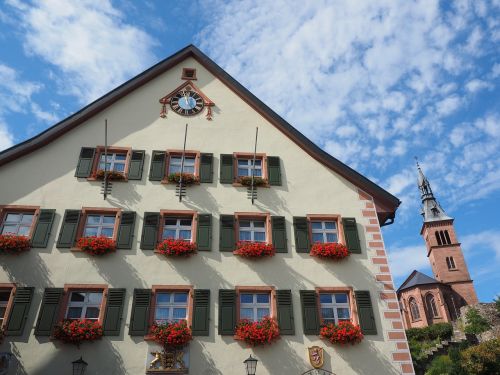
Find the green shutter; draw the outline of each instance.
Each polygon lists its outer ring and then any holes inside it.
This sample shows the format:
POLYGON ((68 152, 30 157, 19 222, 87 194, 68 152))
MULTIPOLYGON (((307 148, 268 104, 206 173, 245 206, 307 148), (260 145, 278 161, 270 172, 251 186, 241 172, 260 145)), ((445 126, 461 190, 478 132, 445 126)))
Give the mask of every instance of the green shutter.
POLYGON ((301 290, 300 293, 302 309, 302 314, 303 326, 304 334, 309 335, 318 335, 320 330, 319 313, 318 311, 317 296, 315 291, 301 290))
POLYGON ((294 217, 293 220, 295 239, 295 248, 298 253, 309 253, 310 249, 309 231, 308 222, 306 217, 294 217))
POLYGON ((280 158, 276 156, 268 156, 267 158, 268 174, 268 179, 269 185, 282 186, 281 175, 280 158))
POLYGON ((136 213, 132 211, 125 211, 121 213, 121 217, 119 225, 116 244, 118 249, 132 249, 132 243, 134 235, 136 213))
POLYGON ((193 321, 192 332, 194 336, 209 336, 209 329, 210 307, 210 290, 194 290, 193 311, 193 321))
POLYGON ((158 234, 160 219, 160 213, 156 212, 144 212, 144 219, 141 240, 140 248, 143 250, 154 250, 157 244, 158 238, 158 234))
POLYGON ((293 308, 292 299, 292 295, 291 290, 277 290, 276 293, 278 322, 280 330, 280 334, 285 335, 295 335, 294 322, 293 308))
POLYGON ((235 222, 234 224, 235 219, 233 215, 220 215, 220 244, 219 244, 221 252, 230 252, 234 251, 235 247, 235 222))
POLYGON ((219 290, 219 320, 218 335, 232 335, 235 333, 237 312, 236 309, 236 290, 219 290))
POLYGON ((272 232, 272 238, 273 244, 277 253, 287 253, 287 245, 286 226, 286 222, 284 217, 278 216, 271 216, 272 232))
POLYGON ((211 251, 212 233, 212 214, 198 214, 197 233, 197 249, 200 251, 211 251))
POLYGON ((48 241, 50 236, 53 223, 55 215, 55 209, 41 209, 38 219, 31 241, 32 247, 37 248, 43 248, 47 247, 48 241))
POLYGON ((232 184, 234 181, 234 176, 233 155, 231 154, 221 154, 220 157, 220 183, 225 184, 232 184))
POLYGON ((134 289, 134 293, 129 330, 129 336, 143 336, 147 334, 149 329, 150 303, 151 303, 151 289, 134 289))
POLYGON ((62 288, 46 288, 43 297, 35 329, 35 335, 44 336, 50 336, 52 333, 54 325, 57 323, 58 316, 61 302, 64 291, 62 288))
POLYGON ((76 177, 82 178, 86 178, 90 176, 92 169, 95 152, 95 148, 83 147, 82 146, 75 174, 76 177))
POLYGON ((128 180, 141 180, 142 178, 144 162, 145 152, 144 150, 132 150, 131 158, 130 160, 128 174, 128 180))
POLYGON ((344 233, 345 233, 346 243, 348 250, 352 253, 361 253, 361 247, 355 218, 342 218, 344 233))
POLYGON ((160 181, 164 179, 166 170, 166 151, 153 151, 152 153, 150 169, 149 178, 150 181, 160 181))
POLYGON ((65 212, 57 243, 56 246, 58 248, 69 248, 73 247, 76 239, 76 236, 81 214, 80 210, 73 210, 67 209, 65 212))
POLYGON ((359 320, 361 329, 364 335, 376 335, 377 331, 375 321, 374 313, 369 291, 355 291, 355 295, 358 313, 359 320))
POLYGON ((33 287, 17 287, 16 290, 11 311, 9 315, 9 320, 6 327, 6 331, 7 335, 14 336, 19 336, 23 335, 23 331, 26 324, 31 303, 33 295, 34 289, 33 287))
POLYGON ((113 288, 108 290, 103 328, 104 335, 111 336, 119 336, 120 332, 126 289, 120 288, 113 288))
POLYGON ((213 181, 213 154, 209 153, 202 153, 200 156, 200 182, 203 183, 212 183, 213 181))

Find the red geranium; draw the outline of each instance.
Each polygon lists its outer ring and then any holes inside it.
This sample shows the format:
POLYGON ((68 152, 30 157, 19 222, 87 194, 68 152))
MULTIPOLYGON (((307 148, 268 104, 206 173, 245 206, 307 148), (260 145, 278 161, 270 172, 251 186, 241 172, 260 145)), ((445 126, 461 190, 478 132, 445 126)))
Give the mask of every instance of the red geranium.
MULTIPOLYGON (((182 173, 182 181, 183 185, 190 185, 198 182, 198 178, 193 174, 189 173, 182 173)), ((179 183, 181 175, 181 173, 172 173, 168 175, 167 179, 170 183, 171 182, 179 183)))
POLYGON ((82 342, 87 341, 93 341, 101 338, 103 334, 102 324, 96 321, 84 319, 79 319, 77 320, 65 320, 60 322, 55 328, 54 337, 61 340, 66 343, 72 343, 78 345, 82 342))
POLYGON ((88 253, 92 255, 102 255, 117 251, 116 250, 116 244, 114 240, 104 236, 97 237, 95 236, 90 236, 88 237, 81 237, 77 242, 77 247, 83 251, 88 253))
POLYGON ((256 258, 254 257, 275 256, 275 249, 273 245, 262 242, 239 241, 236 246, 236 250, 233 251, 233 254, 245 257, 249 257, 256 258))
MULTIPOLYGON (((251 186, 252 181, 252 177, 250 176, 242 176, 237 179, 237 181, 240 183, 245 186, 251 186)), ((267 185, 268 181, 267 180, 260 177, 254 176, 253 182, 254 184, 254 186, 263 186, 267 185)))
POLYGON ((155 323, 151 326, 150 330, 150 334, 154 336, 154 340, 162 345, 166 347, 180 347, 185 346, 188 342, 192 340, 192 331, 188 326, 186 320, 180 320, 182 321, 161 324, 155 323))
POLYGON ((28 237, 12 234, 4 234, 0 236, 0 253, 11 254, 18 254, 31 248, 31 245, 28 237))
POLYGON ((177 256, 189 256, 195 253, 197 248, 195 243, 191 243, 190 241, 179 239, 168 238, 161 242, 157 247, 158 252, 164 255, 168 256, 172 255, 177 256))
POLYGON ((237 325, 235 334, 237 339, 245 341, 248 344, 252 346, 269 344, 276 340, 280 337, 280 333, 277 321, 270 317, 264 317, 261 321, 255 322, 248 320, 241 320, 237 325))
MULTIPOLYGON (((107 176, 108 180, 124 180, 126 175, 122 172, 120 172, 112 170, 111 171, 107 170, 107 176)), ((105 171, 101 169, 100 169, 96 171, 95 178, 100 180, 104 179, 105 171)))
POLYGON ((348 250, 346 246, 342 244, 338 243, 325 243, 317 242, 312 245, 312 247, 309 255, 318 257, 331 259, 336 260, 340 260, 345 258, 350 255, 348 250))
POLYGON ((320 336, 325 339, 326 339, 332 343, 336 343, 344 345, 349 344, 353 345, 361 342, 364 337, 359 326, 360 325, 355 325, 349 321, 342 321, 337 325, 330 323, 323 326, 320 331, 320 336))

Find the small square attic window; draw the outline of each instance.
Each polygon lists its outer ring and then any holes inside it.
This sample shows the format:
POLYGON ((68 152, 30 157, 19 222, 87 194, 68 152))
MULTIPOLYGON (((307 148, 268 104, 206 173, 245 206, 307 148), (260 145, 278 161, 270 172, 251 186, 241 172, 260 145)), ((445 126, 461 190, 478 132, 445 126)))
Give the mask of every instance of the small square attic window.
POLYGON ((183 68, 182 75, 182 79, 189 80, 196 80, 196 69, 192 68, 183 68))

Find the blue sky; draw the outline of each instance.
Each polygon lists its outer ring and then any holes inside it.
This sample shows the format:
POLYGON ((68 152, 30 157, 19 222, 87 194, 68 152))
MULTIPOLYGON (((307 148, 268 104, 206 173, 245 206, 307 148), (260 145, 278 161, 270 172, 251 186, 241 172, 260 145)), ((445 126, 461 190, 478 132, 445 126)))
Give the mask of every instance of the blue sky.
POLYGON ((500 226, 498 216, 500 196, 500 1, 344 1, 192 1, 188 2, 84 0, 69 2, 61 0, 30 1, 5 0, 0 7, 0 149, 4 149, 35 135, 152 65, 190 43, 195 44, 267 104, 328 152, 383 186, 402 200, 395 224, 384 229, 384 235, 397 285, 415 268, 430 274, 423 241, 419 235, 421 223, 414 157, 418 157, 443 208, 453 217, 480 299, 489 302, 500 290, 500 226))

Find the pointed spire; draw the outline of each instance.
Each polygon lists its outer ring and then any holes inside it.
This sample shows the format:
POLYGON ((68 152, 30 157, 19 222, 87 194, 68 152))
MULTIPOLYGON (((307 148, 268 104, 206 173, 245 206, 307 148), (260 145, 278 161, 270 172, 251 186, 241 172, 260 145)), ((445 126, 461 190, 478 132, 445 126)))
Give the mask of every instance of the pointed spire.
POLYGON ((435 198, 428 180, 425 176, 418 162, 417 156, 415 157, 418 174, 418 187, 420 191, 422 204, 421 213, 425 222, 437 221, 446 220, 451 220, 451 217, 447 216, 445 212, 435 198))

